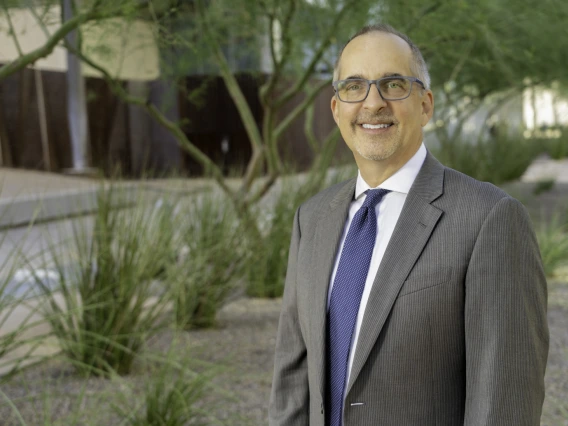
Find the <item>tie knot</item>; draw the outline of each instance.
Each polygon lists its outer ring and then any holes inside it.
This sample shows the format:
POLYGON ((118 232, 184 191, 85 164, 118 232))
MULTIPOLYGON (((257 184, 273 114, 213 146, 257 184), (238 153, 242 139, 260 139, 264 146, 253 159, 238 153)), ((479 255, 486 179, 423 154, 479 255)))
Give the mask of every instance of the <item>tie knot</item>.
POLYGON ((367 196, 364 202, 363 207, 375 207, 387 193, 391 192, 390 190, 382 189, 383 188, 380 188, 376 189, 371 189, 366 191, 367 196))

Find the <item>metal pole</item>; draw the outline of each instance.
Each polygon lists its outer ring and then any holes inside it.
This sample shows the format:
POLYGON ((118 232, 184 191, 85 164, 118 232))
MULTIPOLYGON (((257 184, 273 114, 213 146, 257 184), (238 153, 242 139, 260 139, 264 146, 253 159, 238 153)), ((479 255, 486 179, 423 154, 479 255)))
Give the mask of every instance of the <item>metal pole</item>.
POLYGON ((44 92, 43 87, 43 80, 41 72, 38 68, 34 68, 36 88, 38 111, 38 115, 40 128, 42 151, 45 169, 51 172, 51 166, 48 134, 44 92))
MULTIPOLYGON (((72 155, 72 168, 68 171, 72 173, 82 174, 92 172, 88 167, 88 120, 86 104, 85 88, 84 79, 81 72, 81 63, 78 57, 68 51, 67 54, 67 102, 68 109, 67 113, 69 125, 72 155)), ((63 18, 65 22, 73 16, 73 0, 63 0, 63 18)), ((78 41, 78 31, 74 29, 66 38, 69 45, 77 49, 80 48, 78 41)))

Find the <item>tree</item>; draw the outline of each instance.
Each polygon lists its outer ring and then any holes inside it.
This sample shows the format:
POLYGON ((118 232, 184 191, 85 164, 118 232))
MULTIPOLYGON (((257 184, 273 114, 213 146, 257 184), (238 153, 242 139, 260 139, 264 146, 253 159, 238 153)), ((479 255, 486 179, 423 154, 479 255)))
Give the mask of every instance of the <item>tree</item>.
POLYGON ((482 109, 486 112, 484 127, 478 130, 478 143, 486 134, 486 129, 494 124, 490 119, 503 104, 521 95, 526 88, 537 85, 566 84, 567 80, 564 70, 568 64, 568 58, 562 52, 566 50, 565 23, 568 16, 568 4, 560 0, 546 0, 535 6, 534 2, 527 0, 438 1, 433 3, 434 12, 424 16, 421 2, 408 0, 397 7, 392 7, 385 11, 385 19, 396 26, 407 27, 409 35, 421 48, 429 64, 436 101, 435 124, 434 131, 443 151, 451 161, 452 149, 464 136, 464 124, 482 109))
MULTIPOLYGON (((185 2, 157 1, 141 4, 127 0, 113 1, 98 0, 86 2, 72 19, 66 22, 54 33, 50 34, 46 44, 6 65, 0 69, 0 79, 19 70, 51 52, 57 44, 63 44, 90 66, 100 71, 115 93, 125 101, 142 106, 155 119, 173 133, 180 144, 212 176, 231 199, 238 211, 244 212, 253 204, 262 198, 285 169, 283 161, 278 151, 278 144, 284 131, 311 106, 315 98, 330 82, 330 57, 338 34, 347 34, 363 24, 366 5, 362 2, 353 0, 315 4, 301 0, 263 1, 240 0, 235 2, 226 0, 185 2), (90 21, 102 21, 113 16, 121 16, 127 19, 146 19, 155 23, 157 43, 163 49, 174 48, 196 53, 192 56, 209 64, 209 68, 221 75, 239 112, 252 146, 252 156, 246 170, 242 186, 237 190, 232 190, 226 183, 219 167, 184 136, 180 125, 167 119, 156 106, 148 104, 146 100, 132 97, 101 63, 97 63, 83 51, 67 44, 65 36, 90 21), (239 87, 229 60, 223 50, 230 40, 244 40, 247 44, 236 55, 258 54, 267 37, 272 69, 258 93, 263 106, 264 117, 262 127, 258 129, 249 107, 239 87), (282 116, 282 108, 303 93, 305 99, 290 112, 282 116), (267 178, 262 185, 253 188, 253 184, 266 168, 267 178), (317 74, 322 70, 327 72, 323 78, 317 74), (320 77, 314 82, 311 78, 320 77)), ((315 168, 324 169, 329 162, 339 134, 334 132, 321 143, 316 143, 308 128, 308 135, 312 148, 317 151, 315 168)), ((42 17, 35 13, 39 24, 43 26, 42 17)), ((180 77, 179 73, 168 77, 174 79, 180 77)))
MULTIPOLYGON (((126 19, 144 19, 154 23, 157 43, 164 52, 169 49, 183 53, 170 69, 172 81, 182 76, 189 57, 201 67, 221 76, 237 108, 251 143, 252 154, 240 187, 235 190, 227 184, 220 168, 188 139, 179 123, 168 119, 157 106, 149 104, 146 99, 132 97, 101 63, 97 63, 83 51, 66 45, 86 63, 99 71, 120 98, 145 109, 151 117, 168 129, 187 152, 213 177, 246 222, 250 222, 250 207, 264 196, 286 169, 278 148, 284 131, 303 114, 313 120, 312 102, 320 91, 329 84, 333 58, 338 52, 338 40, 344 40, 365 23, 373 22, 377 16, 408 33, 422 49, 429 63, 437 98, 436 120, 445 124, 435 130, 444 149, 451 150, 451 145, 462 136, 462 124, 489 99, 495 99, 495 106, 532 84, 564 79, 565 55, 551 40, 561 40, 568 8, 562 0, 544 0, 537 9, 530 0, 434 1, 426 5, 418 0, 372 2, 351 0, 197 0, 186 2, 171 0, 136 2, 129 0, 91 0, 86 2, 74 18, 52 34, 46 45, 0 69, 0 79, 48 53, 57 43, 65 43, 64 35, 88 21, 103 20, 111 16, 122 16, 126 19), (258 55, 263 49, 269 52, 270 66, 267 75, 260 72, 259 59, 251 70, 264 80, 258 93, 263 107, 263 122, 259 129, 236 79, 234 62, 241 57, 258 55), (288 113, 283 114, 284 107, 302 94, 304 99, 288 113), (447 123, 451 120, 456 123, 452 133, 447 123), (266 175, 260 184, 256 178, 266 175)), ((324 170, 329 163, 338 137, 337 130, 318 143, 307 128, 308 141, 316 153, 313 170, 324 170)), ((314 178, 315 186, 322 179, 320 173, 314 178)))

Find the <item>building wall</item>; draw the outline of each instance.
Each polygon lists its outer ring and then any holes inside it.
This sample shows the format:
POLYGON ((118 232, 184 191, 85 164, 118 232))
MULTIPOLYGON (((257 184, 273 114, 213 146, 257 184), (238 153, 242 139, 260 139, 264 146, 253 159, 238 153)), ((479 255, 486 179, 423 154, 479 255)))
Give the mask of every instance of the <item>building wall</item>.
MULTIPOLYGON (((99 21, 86 23, 81 28, 82 41, 85 54, 96 63, 105 67, 114 77, 124 80, 153 80, 159 77, 159 53, 154 37, 152 24, 139 20, 127 21, 118 17, 99 21)), ((45 44, 47 40, 46 34, 33 15, 28 9, 13 9, 9 10, 16 38, 24 55, 45 44)), ((7 19, 4 13, 0 15, 0 63, 6 63, 20 57, 14 38, 10 33, 7 19)), ((58 45, 50 55, 37 61, 34 66, 42 70, 59 71, 66 71, 67 67, 66 50, 58 45)), ((49 33, 55 32, 61 25, 61 10, 59 6, 54 6, 47 11, 43 20, 49 33)), ((97 71, 87 66, 83 68, 83 75, 94 77, 101 75, 97 71)), ((43 14, 45 10, 41 9, 38 13, 43 14)))
MULTIPOLYGON (((171 134, 138 107, 125 104, 114 96, 103 80, 89 76, 86 80, 91 165, 100 169, 108 175, 119 171, 126 176, 161 175, 176 172, 188 175, 202 175, 202 169, 177 143, 171 134)), ((158 79, 152 82, 124 82, 124 86, 131 94, 148 99, 174 121, 181 120, 185 132, 190 141, 220 165, 227 174, 244 169, 251 155, 249 140, 237 110, 221 78, 213 76, 193 76, 185 79, 183 91, 172 84, 158 79), (200 94, 198 99, 194 97, 197 89, 200 94)), ((37 94, 33 70, 27 69, 0 82, 0 137, 4 145, 2 150, 4 166, 35 169, 46 169, 39 125, 37 94)), ((51 170, 59 172, 71 166, 70 140, 68 130, 65 73, 53 71, 41 71, 45 96, 51 170)), ((301 170, 310 164, 312 156, 305 138, 303 118, 299 118, 284 135, 281 141, 282 152, 301 170)), ((335 126, 329 109, 330 91, 324 91, 315 101, 314 133, 322 140, 335 126)), ((258 96, 258 88, 264 78, 243 74, 237 78, 260 129, 262 121, 262 109, 258 96)), ((301 101, 300 97, 289 104, 288 110, 301 101)))

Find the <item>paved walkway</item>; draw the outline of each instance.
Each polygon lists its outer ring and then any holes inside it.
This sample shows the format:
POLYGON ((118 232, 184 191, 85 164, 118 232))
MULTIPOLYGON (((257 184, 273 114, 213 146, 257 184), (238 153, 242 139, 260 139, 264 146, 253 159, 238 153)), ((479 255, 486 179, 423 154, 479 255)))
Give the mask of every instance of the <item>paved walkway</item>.
MULTIPOLYGON (((101 182, 109 183, 101 179, 87 178, 35 171, 5 168, 0 168, 0 228, 26 225, 33 221, 38 222, 93 212, 96 208, 96 192, 101 182)), ((118 183, 121 187, 136 191, 142 189, 149 191, 191 192, 200 191, 212 185, 207 179, 155 179, 142 181, 125 181, 118 183)))
MULTIPOLYGON (((25 225, 33 221, 50 220, 94 211, 96 207, 95 193, 101 180, 97 179, 18 169, 0 168, 0 228, 25 225)), ((534 161, 522 178, 513 188, 531 187, 537 182, 548 179, 553 179, 556 183, 551 195, 555 197, 568 192, 568 159, 556 160, 541 157, 534 161)), ((199 191, 211 186, 211 182, 205 179, 157 179, 141 181, 125 181, 119 184, 130 188, 157 191, 190 192, 199 191)))
POLYGON ((521 180, 523 182, 536 182, 548 179, 552 179, 557 183, 568 183, 568 159, 554 160, 543 156, 536 159, 529 167, 524 174, 521 180))

